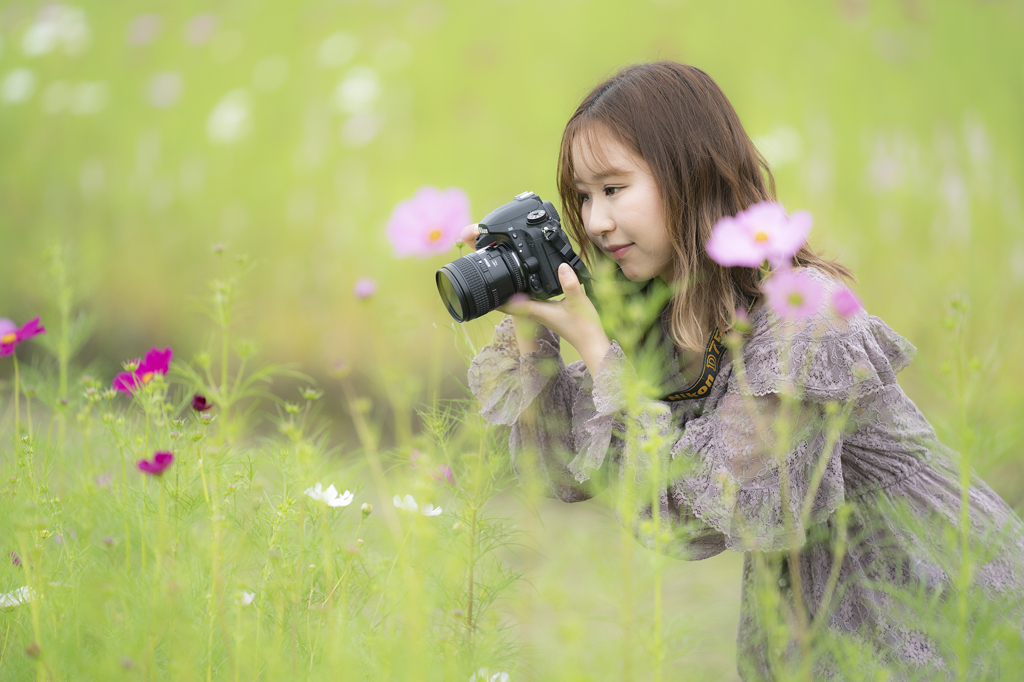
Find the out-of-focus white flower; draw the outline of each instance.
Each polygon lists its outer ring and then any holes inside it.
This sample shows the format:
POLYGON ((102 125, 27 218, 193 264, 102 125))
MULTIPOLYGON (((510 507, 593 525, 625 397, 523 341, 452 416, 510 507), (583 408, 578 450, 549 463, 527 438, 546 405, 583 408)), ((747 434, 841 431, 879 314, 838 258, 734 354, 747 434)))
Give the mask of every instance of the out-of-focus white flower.
POLYGON ((800 133, 792 127, 784 126, 775 129, 766 134, 754 137, 753 143, 765 158, 769 165, 773 168, 798 159, 802 156, 803 145, 800 133))
POLYGON ((331 68, 344 65, 354 57, 358 47, 358 38, 350 33, 338 32, 327 37, 318 48, 317 59, 321 66, 331 68))
POLYGON ((395 494, 393 501, 394 506, 402 510, 413 512, 419 511, 423 516, 436 516, 441 514, 443 510, 439 507, 435 507, 430 503, 425 504, 421 509, 412 496, 408 494, 403 497, 395 494))
POLYGON ((246 606, 251 604, 256 596, 254 592, 242 591, 242 592, 236 603, 242 606, 246 606))
POLYGON ((208 138, 215 143, 232 143, 240 140, 247 136, 252 130, 251 99, 248 90, 243 88, 228 92, 216 105, 208 118, 206 127, 208 138))
POLYGON ((272 91, 283 85, 287 80, 290 70, 287 58, 280 55, 271 55, 260 60, 253 69, 252 80, 253 85, 257 90, 266 91, 272 91))
POLYGON ((98 113, 105 107, 109 96, 108 85, 104 82, 81 82, 73 87, 69 107, 70 112, 77 115, 90 115, 98 113))
POLYGON ((414 512, 418 511, 418 506, 414 499, 411 495, 407 494, 403 498, 398 495, 394 495, 393 502, 395 507, 408 511, 414 512))
POLYGON ((509 682, 510 678, 509 674, 505 672, 497 672, 493 674, 490 673, 488 668, 482 667, 472 674, 468 682, 509 682))
POLYGON ((335 105, 341 112, 351 114, 369 109, 379 97, 381 92, 380 80, 375 70, 365 66, 355 66, 349 70, 335 89, 334 98, 335 105))
POLYGON ((56 3, 45 6, 40 12, 35 22, 26 29, 22 39, 22 50, 26 56, 33 57, 45 55, 61 46, 68 55, 80 54, 91 42, 91 33, 83 10, 56 3))
POLYGON ((348 506, 354 500, 354 494, 347 490, 340 495, 333 484, 324 490, 321 483, 319 482, 313 487, 306 489, 305 494, 315 500, 321 501, 327 504, 331 507, 341 507, 348 506))
POLYGON ((177 72, 161 72, 154 75, 150 80, 146 89, 147 98, 150 104, 157 108, 167 108, 177 103, 181 96, 184 84, 182 75, 177 72))
POLYGON ((443 510, 439 507, 435 508, 431 503, 426 503, 421 510, 421 514, 425 516, 436 516, 441 514, 443 510))
POLYGON ((363 147, 372 141, 380 131, 381 125, 380 117, 372 112, 368 111, 362 111, 351 116, 341 125, 341 139, 344 144, 353 148, 363 147))
POLYGON ((9 593, 4 594, 0 594, 0 608, 12 608, 32 600, 36 598, 36 593, 29 586, 24 586, 9 593))
POLYGON ((4 79, 0 88, 0 97, 4 102, 13 104, 23 102, 29 99, 35 91, 36 85, 36 79, 34 73, 30 70, 26 68, 18 68, 11 71, 4 79))

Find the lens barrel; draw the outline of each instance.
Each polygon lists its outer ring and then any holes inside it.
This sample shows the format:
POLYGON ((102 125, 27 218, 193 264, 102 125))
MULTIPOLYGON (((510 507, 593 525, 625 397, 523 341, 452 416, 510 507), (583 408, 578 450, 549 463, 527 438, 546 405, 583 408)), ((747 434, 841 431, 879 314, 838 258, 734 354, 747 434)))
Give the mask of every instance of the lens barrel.
POLYGON ((505 244, 494 244, 455 260, 437 271, 436 282, 439 293, 449 312, 456 321, 463 322, 481 317, 507 302, 514 294, 526 291, 524 275, 518 258, 511 247, 505 244))

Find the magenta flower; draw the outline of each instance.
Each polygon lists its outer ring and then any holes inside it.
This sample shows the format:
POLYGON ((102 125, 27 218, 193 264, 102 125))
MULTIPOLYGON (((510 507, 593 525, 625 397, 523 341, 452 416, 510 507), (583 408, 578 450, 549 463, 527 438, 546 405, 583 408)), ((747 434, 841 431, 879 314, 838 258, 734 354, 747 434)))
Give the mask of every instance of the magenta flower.
POLYGON ((386 229, 387 236, 393 247, 395 257, 418 256, 422 257, 446 252, 454 246, 459 239, 462 228, 470 221, 469 198, 463 190, 454 187, 443 191, 431 186, 420 187, 411 199, 400 202, 393 210, 386 229))
POLYGON ((773 266, 778 267, 786 265, 805 243, 812 224, 812 217, 807 211, 799 211, 789 216, 780 204, 773 202, 762 202, 751 206, 734 217, 724 217, 713 227, 712 234, 705 247, 712 260, 724 266, 760 267, 766 259, 773 266))
POLYGON ((155 453, 152 460, 141 459, 137 463, 137 467, 141 472, 152 475, 159 476, 170 466, 174 459, 173 453, 160 451, 155 453))
POLYGON ((191 407, 198 412, 204 412, 214 407, 213 403, 208 401, 202 394, 194 394, 191 403, 191 407))
POLYGON ((168 371, 170 362, 173 354, 171 348, 167 347, 164 349, 152 348, 133 371, 119 373, 113 381, 113 388, 122 392, 129 393, 147 383, 157 374, 166 375, 168 371))
POLYGON ((853 292, 849 288, 843 287, 833 293, 831 301, 833 307, 840 316, 848 319, 863 310, 863 305, 853 292))
POLYGON ((789 320, 803 319, 814 315, 820 307, 825 296, 823 287, 803 271, 782 270, 774 273, 762 283, 762 288, 772 309, 783 318, 789 320))
POLYGON ((12 565, 16 567, 21 567, 21 561, 19 556, 13 551, 9 551, 8 556, 11 561, 12 565))
POLYGON ((39 324, 41 318, 37 317, 29 321, 19 328, 10 320, 6 318, 0 318, 0 356, 5 356, 13 354, 16 346, 23 341, 45 332, 45 328, 39 324))
POLYGON ((353 291, 354 295, 359 299, 364 300, 374 295, 377 290, 377 282, 371 278, 361 278, 355 283, 353 291))

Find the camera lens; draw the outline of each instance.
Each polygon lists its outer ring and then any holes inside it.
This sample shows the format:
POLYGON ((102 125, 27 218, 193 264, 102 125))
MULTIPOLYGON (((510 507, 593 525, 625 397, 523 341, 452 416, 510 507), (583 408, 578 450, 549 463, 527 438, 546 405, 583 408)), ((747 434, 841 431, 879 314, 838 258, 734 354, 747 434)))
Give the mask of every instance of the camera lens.
POLYGON ((512 248, 504 244, 496 244, 459 258, 438 270, 436 274, 436 281, 439 293, 449 312, 456 321, 463 322, 481 317, 507 302, 514 294, 526 291, 524 276, 520 263, 512 248))

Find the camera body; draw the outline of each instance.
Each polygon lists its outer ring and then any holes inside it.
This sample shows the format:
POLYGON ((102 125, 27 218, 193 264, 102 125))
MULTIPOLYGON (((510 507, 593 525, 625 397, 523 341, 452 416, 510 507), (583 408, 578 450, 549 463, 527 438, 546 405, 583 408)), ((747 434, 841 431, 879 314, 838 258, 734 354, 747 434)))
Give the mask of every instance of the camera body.
POLYGON ((525 192, 516 196, 514 200, 490 212, 478 225, 480 233, 476 241, 477 251, 454 261, 437 271, 436 280, 441 297, 452 316, 459 322, 477 318, 504 304, 516 293, 525 293, 538 300, 544 300, 563 294, 556 271, 562 262, 570 264, 588 292, 591 276, 561 229, 558 213, 550 202, 543 201, 534 192, 525 192))

